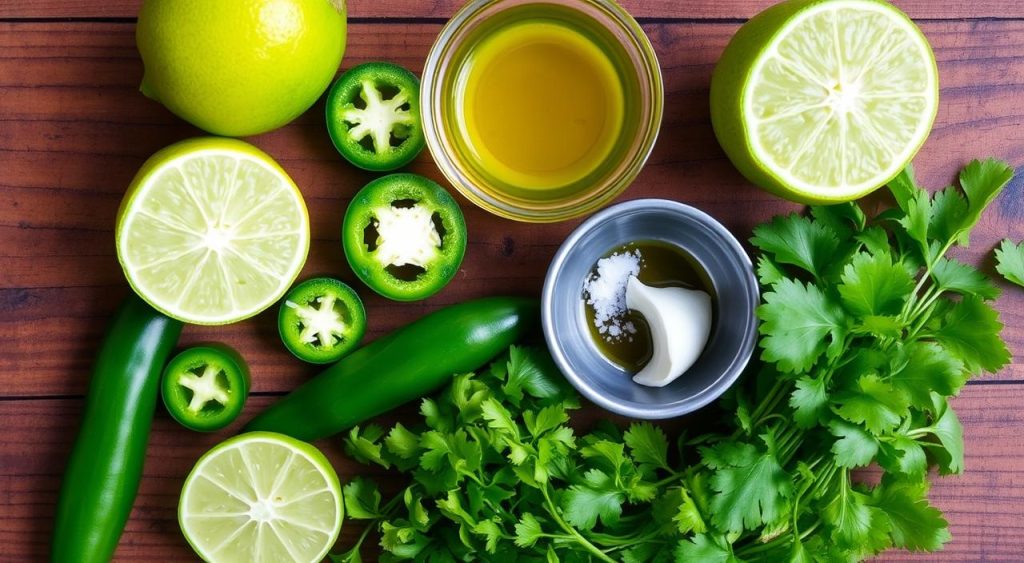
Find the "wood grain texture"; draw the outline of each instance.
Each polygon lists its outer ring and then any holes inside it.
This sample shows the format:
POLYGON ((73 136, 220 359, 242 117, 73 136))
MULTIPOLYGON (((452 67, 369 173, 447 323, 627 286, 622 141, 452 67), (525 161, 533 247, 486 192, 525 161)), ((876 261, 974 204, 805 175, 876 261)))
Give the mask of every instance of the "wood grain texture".
MULTIPOLYGON (((139 0, 3 0, 0 4, 0 429, 0 562, 45 560, 59 476, 76 429, 94 351, 115 305, 128 292, 114 254, 112 227, 122 192, 146 157, 169 143, 200 133, 136 91, 143 70, 134 47, 133 19, 139 0), (42 21, 56 18, 120 18, 124 21, 42 21)), ((707 113, 708 81, 715 61, 742 19, 770 4, 771 0, 623 0, 623 4, 641 17, 660 57, 666 80, 666 113, 661 137, 647 168, 622 198, 665 197, 693 204, 719 218, 741 238, 770 215, 797 209, 750 186, 730 167, 714 140, 707 113)), ((987 18, 1024 18, 1024 3, 1009 1, 904 0, 895 3, 917 17, 937 53, 943 89, 937 126, 916 162, 922 182, 935 188, 946 184, 969 158, 992 155, 1023 165, 1024 21, 987 18)), ((1024 292, 1009 288, 998 302, 1015 362, 987 384, 970 385, 956 404, 966 429, 968 474, 938 481, 931 496, 951 521, 955 539, 941 555, 886 554, 878 560, 1019 561, 1024 550, 1024 438, 1019 431, 1024 415, 1017 407, 1024 396, 1024 292)), ((472 237, 462 272, 449 288, 424 303, 394 304, 361 289, 370 315, 370 340, 442 305, 495 293, 538 295, 545 268, 560 242, 580 221, 545 226, 519 224, 494 218, 461 200, 472 237)), ((322 104, 294 124, 251 140, 276 158, 300 185, 310 208, 314 241, 305 274, 326 273, 354 282, 340 250, 338 231, 349 197, 372 177, 347 165, 336 155, 322 126, 322 104)), ((174 511, 182 480, 198 455, 228 433, 202 437, 177 427, 161 411, 155 427, 142 490, 117 556, 122 561, 194 561, 177 528, 174 511)), ((361 20, 351 26, 345 68, 370 59, 390 60, 418 71, 441 23, 458 0, 351 2, 351 15, 360 18, 403 18, 389 22, 361 20)), ((272 312, 238 325, 220 328, 189 327, 182 343, 219 340, 239 348, 251 363, 256 393, 283 393, 319 371, 299 364, 280 346, 272 312)), ((993 273, 990 250, 1002 237, 1024 238, 1024 177, 1017 179, 982 222, 962 258, 993 273)), ((322 444, 344 478, 362 469, 343 457, 335 441, 322 444)), ((443 180, 426 154, 411 167, 413 171, 443 180)), ((249 413, 273 400, 263 395, 250 401, 249 413)))
MULTIPOLYGON (((775 3, 775 0, 622 0, 618 2, 637 18, 676 19, 696 20, 748 18, 775 3)), ((79 0, 72 2, 57 0, 5 0, 0 6, 0 18, 135 18, 143 0, 79 0)), ((981 18, 1003 18, 1024 16, 1024 5, 1013 0, 892 0, 894 4, 915 18, 946 19, 981 18)), ((350 18, 448 18, 466 2, 462 0, 349 0, 348 5, 350 18)))
MULTIPOLYGON (((116 301, 125 290, 110 234, 122 193, 145 158, 169 143, 200 133, 136 92, 142 69, 134 49, 132 24, 6 24, 0 24, 0 229, 0 355, 0 372, 20 374, 5 384, 4 394, 25 396, 76 395, 85 392, 90 354, 116 301), (77 338, 47 338, 58 329, 77 338)), ((777 213, 798 208, 751 187, 728 163, 715 141, 708 118, 707 95, 710 72, 736 24, 649 24, 645 27, 658 51, 666 79, 666 112, 662 133, 648 166, 621 199, 656 196, 680 200, 709 211, 743 239, 754 225, 777 213)), ((1018 100, 1024 72, 1024 22, 929 22, 923 26, 937 53, 943 87, 941 108, 935 130, 916 162, 923 183, 936 187, 947 184, 961 165, 973 157, 995 155, 1024 164, 1024 144, 1020 143, 1024 111, 1018 100)), ((538 294, 548 261, 578 220, 554 225, 525 225, 495 218, 461 200, 471 235, 465 264, 454 284, 424 304, 394 305, 364 290, 371 322, 370 339, 441 305, 488 294, 538 294)), ((318 104, 294 124, 251 140, 279 160, 303 190, 310 210, 314 242, 304 274, 329 273, 353 281, 339 244, 340 222, 350 196, 373 176, 354 169, 337 156, 322 126, 322 106, 318 104)), ((253 364, 256 391, 286 391, 310 375, 311 370, 295 363, 276 341, 273 311, 250 322, 227 328, 189 328, 187 340, 221 340, 243 348, 253 364)), ((432 24, 353 24, 346 67, 374 58, 393 60, 418 71, 440 25, 432 24)), ((990 249, 1003 237, 1024 238, 1024 186, 1019 179, 985 218, 963 258, 989 268, 990 249)), ((999 303, 1008 327, 1004 334, 1017 356, 1024 354, 1024 294, 1009 290, 999 303)), ((426 153, 410 169, 443 181, 426 153)), ((1017 363, 995 377, 1024 380, 1024 366, 1017 363)))
MULTIPOLYGON (((1024 384, 971 386, 954 403, 966 429, 966 474, 947 478, 934 477, 931 498, 951 523, 953 539, 940 555, 888 552, 877 561, 1015 561, 1024 550, 1024 435, 1018 430, 1024 423, 1024 412, 1018 406, 1024 384)), ((41 561, 46 559, 53 513, 61 476, 80 412, 81 400, 0 401, 0 427, 5 429, 3 446, 0 450, 0 499, 5 510, 0 522, 0 561, 41 561)), ((239 425, 217 435, 201 435, 182 429, 160 408, 156 416, 140 491, 116 556, 117 561, 195 561, 194 557, 177 528, 176 508, 181 485, 197 458, 239 425)), ((393 491, 402 482, 392 475, 353 462, 344 455, 337 439, 318 442, 344 480, 360 474, 380 480, 384 487, 393 491)), ((275 400, 270 397, 250 398, 243 419, 275 400)), ((356 527, 346 524, 342 531, 341 546, 354 541, 356 527)), ((401 410, 411 422, 412 406, 401 410)))

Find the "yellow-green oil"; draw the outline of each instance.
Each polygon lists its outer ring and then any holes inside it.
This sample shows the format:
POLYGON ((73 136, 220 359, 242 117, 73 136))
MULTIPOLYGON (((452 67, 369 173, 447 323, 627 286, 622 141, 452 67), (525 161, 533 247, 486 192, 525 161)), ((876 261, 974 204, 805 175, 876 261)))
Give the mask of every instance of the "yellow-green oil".
POLYGON ((475 172, 489 180, 481 187, 505 193, 497 194, 532 200, 566 199, 587 191, 601 175, 607 171, 637 125, 628 118, 636 85, 624 80, 623 64, 627 64, 620 44, 579 13, 559 6, 536 4, 511 9, 485 29, 470 44, 458 70, 451 109, 455 116, 458 148, 475 172))
MULTIPOLYGON (((641 258, 638 279, 645 284, 654 287, 677 287, 705 291, 712 297, 712 309, 717 310, 717 298, 710 278, 699 262, 679 247, 660 241, 637 241, 611 249, 604 257, 639 250, 641 258)), ((605 357, 628 372, 636 373, 652 358, 652 344, 649 326, 641 316, 630 309, 625 320, 633 323, 637 330, 630 338, 610 339, 600 333, 594 323, 595 311, 589 303, 585 308, 587 322, 593 342, 605 357)), ((596 263, 590 274, 596 276, 596 263)))

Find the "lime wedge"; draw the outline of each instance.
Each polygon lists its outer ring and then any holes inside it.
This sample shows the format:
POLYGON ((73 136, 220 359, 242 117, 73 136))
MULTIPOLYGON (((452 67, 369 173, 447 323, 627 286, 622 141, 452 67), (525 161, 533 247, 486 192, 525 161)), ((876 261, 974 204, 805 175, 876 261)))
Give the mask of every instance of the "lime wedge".
POLYGON ((737 168, 752 182, 783 197, 805 203, 833 203, 856 199, 882 186, 898 174, 918 151, 930 132, 938 107, 938 75, 933 53, 922 33, 908 17, 888 3, 872 0, 790 0, 764 11, 744 25, 728 46, 714 73, 711 92, 712 118, 719 141, 737 168))
POLYGON ((179 523, 186 539, 201 558, 209 563, 320 562, 334 544, 340 532, 343 515, 341 488, 337 475, 323 454, 308 444, 283 435, 266 432, 251 432, 230 439, 216 446, 200 458, 184 483, 179 503, 179 523))
POLYGON ((293 282, 305 262, 309 245, 309 221, 300 191, 280 166, 264 153, 242 141, 217 138, 199 138, 181 142, 157 152, 143 166, 131 184, 119 210, 116 236, 118 256, 129 283, 141 297, 165 314, 188 323, 210 325, 232 323, 253 316, 277 301, 293 282))

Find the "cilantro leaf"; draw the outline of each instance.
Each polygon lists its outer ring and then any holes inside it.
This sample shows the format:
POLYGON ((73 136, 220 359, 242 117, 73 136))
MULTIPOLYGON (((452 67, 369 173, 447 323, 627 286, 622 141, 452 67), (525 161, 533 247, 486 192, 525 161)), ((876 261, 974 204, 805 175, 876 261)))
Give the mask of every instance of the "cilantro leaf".
POLYGON ((799 537, 793 537, 793 545, 790 552, 789 559, 789 563, 815 563, 813 558, 799 537))
POLYGON ((773 523, 783 516, 787 505, 786 501, 792 494, 792 480, 772 452, 759 452, 752 446, 731 451, 723 461, 728 465, 718 467, 711 481, 712 489, 718 493, 712 498, 712 520, 716 526, 725 531, 738 532, 744 529, 756 529, 759 525, 773 523))
POLYGON ((850 331, 856 334, 865 334, 872 335, 879 338, 899 338, 902 333, 905 324, 896 316, 869 315, 862 318, 858 324, 850 331))
POLYGON ((423 531, 428 527, 429 520, 429 516, 426 510, 422 504, 422 497, 414 493, 413 487, 407 487, 403 494, 403 501, 406 507, 409 519, 416 529, 423 531))
POLYGON ((353 427, 344 441, 346 453, 362 463, 374 463, 387 469, 391 467, 391 463, 383 457, 382 447, 378 442, 384 433, 380 426, 370 424, 362 431, 359 426, 353 427))
POLYGON ((501 537, 503 532, 496 522, 492 520, 481 520, 471 527, 472 533, 481 536, 485 539, 485 549, 485 553, 496 554, 498 542, 501 537))
POLYGON ((770 286, 786 278, 786 274, 779 265, 765 255, 761 255, 757 261, 757 273, 761 286, 770 286))
POLYGON ((878 451, 878 444, 875 438, 860 426, 840 420, 834 420, 829 425, 830 432, 839 439, 833 445, 831 450, 834 454, 836 462, 840 467, 851 468, 865 466, 873 460, 878 451))
POLYGON ((891 526, 891 535, 896 546, 913 551, 925 550, 935 551, 952 538, 948 530, 948 523, 942 516, 941 512, 929 505, 926 497, 928 482, 924 480, 917 481, 897 480, 886 475, 879 486, 873 491, 872 504, 883 511, 891 526))
POLYGON ((951 355, 945 348, 934 343, 915 342, 900 348, 891 379, 893 386, 907 396, 914 407, 925 410, 932 406, 931 392, 934 391, 946 396, 957 394, 965 382, 964 364, 951 355))
POLYGON ((876 225, 873 225, 857 235, 856 239, 868 253, 875 254, 892 252, 888 233, 882 228, 876 225))
POLYGON ((678 494, 681 498, 678 508, 672 520, 677 526, 678 532, 684 535, 694 531, 699 534, 707 532, 707 525, 701 513, 694 500, 687 492, 685 488, 679 487, 678 494))
POLYGON ((898 220, 899 224, 903 227, 910 239, 916 243, 922 258, 929 262, 931 261, 931 254, 928 234, 931 211, 931 201, 926 191, 921 190, 914 193, 904 208, 905 215, 898 220))
POLYGON ((691 561, 705 563, 735 563, 739 561, 733 553, 732 547, 722 537, 713 537, 706 534, 698 534, 688 540, 682 540, 676 548, 675 553, 676 561, 691 561))
POLYGON ((898 205, 902 210, 906 211, 915 195, 923 190, 918 185, 916 181, 914 168, 912 164, 908 164, 895 178, 888 183, 888 187, 893 195, 898 205))
POLYGON ((630 548, 623 550, 621 559, 622 563, 668 563, 672 561, 672 557, 671 550, 667 549, 660 543, 647 542, 640 543, 630 548))
POLYGON ((930 432, 938 439, 943 448, 930 451, 940 463, 940 471, 944 474, 958 474, 963 472, 964 466, 964 456, 963 427, 957 415, 944 398, 937 394, 933 394, 934 410, 936 414, 936 420, 929 428, 930 432))
POLYGON ((500 433, 515 441, 519 441, 520 437, 519 428, 513 420, 508 409, 492 397, 484 401, 481 405, 482 413, 484 418, 488 423, 489 427, 496 430, 500 433))
POLYGON ((535 438, 538 438, 547 432, 556 428, 568 421, 569 417, 565 409, 560 405, 548 405, 535 414, 531 411, 524 411, 523 416, 527 431, 535 438))
POLYGON ((865 374, 858 379, 856 388, 847 390, 836 399, 840 406, 835 410, 841 417, 854 424, 864 424, 869 431, 875 434, 881 434, 899 425, 903 418, 909 415, 909 400, 906 395, 890 384, 884 381, 876 374, 865 374))
POLYGON ((815 221, 824 225, 834 233, 843 238, 849 238, 865 229, 867 218, 858 204, 854 202, 848 202, 825 206, 811 206, 810 211, 815 221))
POLYGON ((969 208, 968 202, 957 188, 949 187, 938 192, 933 196, 931 205, 928 234, 930 238, 943 244, 955 239, 962 244, 966 242, 962 237, 962 228, 963 219, 969 208))
POLYGON ((380 510, 381 494, 373 482, 361 477, 357 477, 343 487, 343 498, 347 517, 357 519, 375 519, 381 516, 380 510))
POLYGON ((894 263, 889 253, 870 254, 863 252, 857 254, 845 268, 842 275, 842 282, 837 288, 845 306, 849 311, 859 316, 880 315, 894 315, 900 312, 915 284, 907 270, 900 263, 894 263))
POLYGON ((750 240, 753 245, 772 256, 776 262, 796 266, 810 273, 819 279, 823 277, 828 267, 833 262, 840 243, 835 233, 820 222, 813 222, 809 219, 796 214, 791 214, 786 216, 776 216, 771 223, 760 225, 754 229, 754 237, 750 240))
POLYGON ((627 462, 625 451, 625 444, 605 439, 594 440, 581 449, 580 453, 583 457, 594 461, 610 471, 617 472, 622 465, 627 462))
POLYGON ((998 312, 979 297, 967 295, 943 315, 939 328, 934 331, 934 337, 951 352, 961 359, 971 372, 977 372, 983 370, 994 373, 1010 362, 1010 354, 1005 343, 999 336, 1004 325, 998 320, 998 312))
POLYGON ((825 295, 816 285, 804 285, 798 281, 786 279, 777 283, 772 290, 764 295, 764 304, 759 307, 757 313, 762 322, 760 330, 763 337, 761 343, 763 350, 762 357, 765 361, 777 363, 780 370, 787 372, 803 372, 808 370, 828 348, 837 346, 841 341, 845 332, 843 310, 825 295), (827 343, 827 338, 831 340, 831 344, 827 343))
POLYGON ((960 229, 965 231, 964 236, 977 223, 986 207, 994 200, 1014 176, 1014 170, 1008 163, 992 158, 983 161, 975 160, 962 169, 959 178, 961 187, 966 194, 969 205, 967 213, 962 216, 960 229))
POLYGON ((420 438, 400 423, 397 423, 389 432, 384 441, 385 446, 389 452, 404 459, 411 459, 417 457, 419 453, 419 446, 420 438))
POLYGON ((360 549, 361 545, 355 545, 352 549, 340 554, 336 554, 328 553, 327 557, 331 563, 362 563, 362 559, 360 553, 360 549))
POLYGON ((821 512, 822 519, 831 531, 831 538, 837 544, 847 549, 860 547, 869 544, 884 542, 888 535, 887 527, 879 530, 879 510, 869 505, 870 498, 866 495, 850 488, 848 474, 844 471, 833 483, 825 497, 827 501, 821 512))
POLYGON ((888 471, 902 474, 915 479, 921 479, 926 475, 928 465, 924 449, 916 440, 901 434, 895 434, 880 443, 879 464, 888 471))
POLYGON ((794 419, 799 427, 807 429, 820 423, 828 411, 828 396, 824 379, 807 376, 803 376, 795 382, 795 389, 790 397, 789 404, 794 410, 794 419))
POLYGON ((653 468, 660 468, 671 470, 668 464, 668 442, 663 430, 647 422, 632 423, 624 435, 624 443, 630 448, 633 459, 642 466, 649 466, 653 468))
POLYGON ((530 512, 524 512, 515 526, 515 545, 522 548, 533 547, 541 537, 543 533, 541 524, 530 512))
POLYGON ((512 402, 517 405, 521 399, 524 391, 534 398, 552 398, 559 394, 560 388, 552 374, 549 358, 536 349, 513 346, 509 349, 508 372, 508 380, 502 388, 512 402))
POLYGON ((1004 239, 999 248, 996 249, 995 254, 997 263, 996 268, 997 272, 1010 282, 1024 287, 1024 243, 1014 245, 1009 239, 1004 239))
POLYGON ((997 298, 1000 292, 990 279, 976 269, 953 259, 941 258, 934 265, 931 274, 937 286, 943 290, 949 291, 963 295, 975 295, 986 300, 992 300, 997 298))
POLYGON ((430 539, 412 527, 394 524, 384 520, 381 524, 381 547, 400 558, 413 559, 423 551, 430 544, 430 539))
POLYGON ((591 469, 584 474, 584 483, 571 486, 563 495, 561 505, 567 522, 584 530, 592 530, 599 519, 605 526, 613 526, 618 522, 622 512, 622 505, 625 501, 625 495, 617 488, 613 477, 598 469, 591 469))

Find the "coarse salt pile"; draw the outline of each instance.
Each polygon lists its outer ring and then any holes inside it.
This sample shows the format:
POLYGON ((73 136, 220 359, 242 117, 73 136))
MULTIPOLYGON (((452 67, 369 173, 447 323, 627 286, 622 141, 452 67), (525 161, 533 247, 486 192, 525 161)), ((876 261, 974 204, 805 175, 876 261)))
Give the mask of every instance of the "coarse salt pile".
POLYGON ((625 339, 630 341, 638 329, 627 319, 626 292, 627 283, 630 277, 639 275, 642 257, 639 250, 633 250, 613 254, 598 261, 595 270, 584 283, 583 294, 585 303, 594 309, 594 325, 607 342, 617 342, 625 339))

